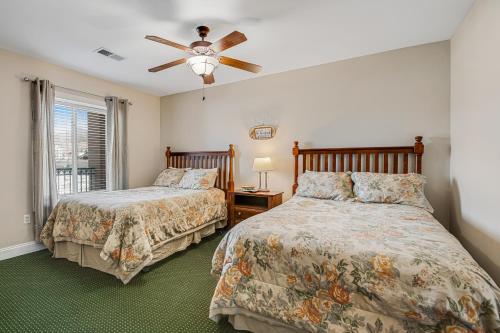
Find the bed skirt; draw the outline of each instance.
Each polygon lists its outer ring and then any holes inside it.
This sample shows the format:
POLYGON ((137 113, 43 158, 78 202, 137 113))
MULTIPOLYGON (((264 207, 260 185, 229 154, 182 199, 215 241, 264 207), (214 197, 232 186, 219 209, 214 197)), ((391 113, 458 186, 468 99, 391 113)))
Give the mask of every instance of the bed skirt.
MULTIPOLYGON (((89 245, 80 244, 67 241, 59 241, 54 244, 53 258, 64 258, 70 261, 78 263, 81 267, 88 267, 113 275, 119 279, 119 269, 114 265, 107 261, 103 260, 100 256, 101 248, 97 248, 89 245)), ((227 219, 210 221, 204 226, 193 231, 190 231, 176 238, 153 250, 153 258, 146 266, 152 265, 161 260, 175 253, 183 250, 193 243, 199 243, 201 239, 215 233, 216 229, 223 228, 227 225, 227 219)))
POLYGON ((228 321, 233 327, 234 329, 248 331, 256 333, 300 333, 304 331, 286 324, 274 319, 266 317, 242 308, 220 308, 216 310, 217 314, 213 311, 211 311, 209 316, 212 320, 217 321, 223 317, 227 317, 228 321))

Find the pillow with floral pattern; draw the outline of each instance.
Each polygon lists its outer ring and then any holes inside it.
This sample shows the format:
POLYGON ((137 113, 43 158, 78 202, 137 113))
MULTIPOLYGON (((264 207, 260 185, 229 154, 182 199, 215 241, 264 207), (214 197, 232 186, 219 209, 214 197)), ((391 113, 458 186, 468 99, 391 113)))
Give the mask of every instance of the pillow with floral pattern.
POLYGON ((354 183, 354 192, 356 199, 362 202, 373 203, 389 203, 409 205, 425 209, 431 213, 434 211, 424 194, 424 185, 426 181, 425 177, 419 174, 414 173, 404 174, 391 174, 363 172, 356 172, 352 174, 352 179, 354 183))
POLYGON ((167 168, 169 169, 164 169, 158 176, 155 181, 153 185, 158 186, 174 187, 178 185, 184 175, 185 171, 184 169, 179 169, 167 168))
POLYGON ((326 172, 306 171, 306 173, 300 175, 298 181, 298 188, 296 194, 299 196, 323 199, 339 200, 345 200, 353 198, 351 175, 350 172, 326 172))
POLYGON ((179 183, 179 187, 183 188, 192 189, 208 189, 214 187, 215 183, 218 173, 218 168, 211 169, 195 169, 187 170, 179 183))

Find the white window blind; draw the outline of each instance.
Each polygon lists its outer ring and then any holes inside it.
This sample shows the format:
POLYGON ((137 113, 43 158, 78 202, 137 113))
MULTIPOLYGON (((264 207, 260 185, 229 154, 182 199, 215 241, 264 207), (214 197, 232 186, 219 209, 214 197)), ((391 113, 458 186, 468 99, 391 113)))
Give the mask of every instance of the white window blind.
POLYGON ((54 115, 54 137, 56 168, 56 182, 59 195, 100 190, 106 189, 106 111, 104 107, 56 97, 54 115))

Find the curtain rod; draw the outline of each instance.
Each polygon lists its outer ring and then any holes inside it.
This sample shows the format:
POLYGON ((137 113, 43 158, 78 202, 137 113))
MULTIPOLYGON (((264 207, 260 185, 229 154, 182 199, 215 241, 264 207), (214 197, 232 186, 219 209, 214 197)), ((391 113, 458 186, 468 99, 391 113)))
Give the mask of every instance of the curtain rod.
MULTIPOLYGON (((87 92, 83 91, 76 90, 74 89, 61 86, 60 86, 53 84, 53 86, 59 88, 75 92, 89 95, 101 98, 106 100, 110 96, 103 96, 87 92)), ((28 77, 24 77, 23 80, 26 81, 32 81, 30 82, 36 81, 28 77)), ((118 100, 122 103, 126 100, 120 99, 118 100)), ((133 105, 132 102, 129 101, 128 103, 129 105, 133 105)))

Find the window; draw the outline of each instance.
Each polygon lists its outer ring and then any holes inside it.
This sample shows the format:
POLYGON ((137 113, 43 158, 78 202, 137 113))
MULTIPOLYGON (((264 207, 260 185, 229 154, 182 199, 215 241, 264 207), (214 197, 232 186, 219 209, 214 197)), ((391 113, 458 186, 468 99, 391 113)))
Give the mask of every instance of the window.
POLYGON ((104 106, 85 103, 74 100, 60 98, 56 97, 54 115, 54 137, 56 168, 56 182, 59 195, 100 190, 106 189, 106 110, 104 106))

